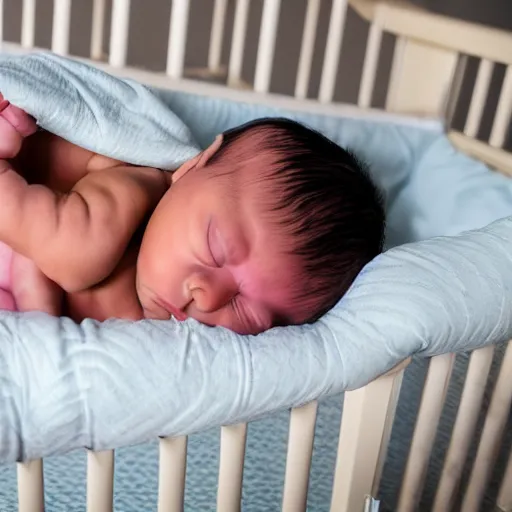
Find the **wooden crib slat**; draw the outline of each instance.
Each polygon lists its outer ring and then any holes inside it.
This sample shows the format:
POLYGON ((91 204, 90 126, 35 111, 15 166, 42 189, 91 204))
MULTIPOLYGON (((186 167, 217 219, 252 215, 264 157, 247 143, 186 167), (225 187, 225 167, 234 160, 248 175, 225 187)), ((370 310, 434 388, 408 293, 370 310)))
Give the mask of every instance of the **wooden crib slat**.
POLYGON ((473 437, 480 411, 484 393, 494 353, 494 346, 488 346, 472 353, 455 423, 453 430, 449 447, 436 495, 433 512, 448 512, 452 510, 452 501, 459 483, 469 447, 473 437))
POLYGON ((308 486, 315 431, 316 419, 318 406, 318 402, 312 402, 301 407, 293 409, 290 416, 290 420, 286 466, 285 479, 283 493, 283 497, 282 512, 297 512, 306 511, 308 486))
POLYGON ((488 94, 490 83, 494 67, 494 63, 486 59, 482 59, 480 63, 471 100, 468 114, 464 130, 465 134, 471 137, 476 137, 479 129, 483 112, 488 94))
POLYGON ((507 468, 504 476, 502 482, 497 501, 497 505, 500 510, 505 511, 503 512, 512 510, 512 450, 508 460, 507 468))
POLYGON ((18 512, 44 512, 45 507, 44 502, 44 487, 43 464, 42 458, 31 461, 17 464, 18 494, 18 512))
POLYGON ((65 55, 69 53, 69 36, 71 13, 71 0, 54 0, 53 24, 52 27, 52 41, 51 48, 53 52, 61 55, 65 55))
POLYGON ((129 0, 113 0, 112 9, 111 30, 109 56, 109 64, 114 67, 124 67, 126 63, 129 31, 130 5, 132 1, 129 0))
POLYGON ((480 509, 480 505, 500 446, 503 433, 510 411, 512 400, 512 343, 509 343, 502 364, 486 417, 479 445, 461 510, 465 512, 476 512, 480 509))
POLYGON ((220 71, 224 31, 227 8, 227 0, 215 0, 211 31, 208 61, 208 67, 211 72, 217 73, 220 71))
POLYGON ((401 77, 402 69, 404 61, 405 47, 407 43, 407 38, 399 36, 396 39, 395 44, 388 88, 386 99, 385 108, 388 111, 393 111, 396 99, 396 95, 401 77))
POLYGON ((232 87, 237 87, 241 81, 242 67, 246 33, 249 11, 249 0, 237 0, 235 12, 233 33, 228 70, 228 85, 232 87))
POLYGON ((222 512, 239 512, 241 508, 242 485, 247 432, 247 424, 238 424, 240 425, 227 426, 221 428, 221 444, 217 500, 217 511, 222 512))
POLYGON ((371 101, 374 88, 375 79, 377 70, 378 60, 380 53, 382 34, 382 28, 376 23, 372 23, 370 27, 366 50, 363 68, 361 83, 359 91, 358 104, 361 108, 369 108, 371 105, 371 101))
POLYGON ((166 71, 169 76, 176 79, 183 77, 187 33, 190 5, 190 0, 173 0, 172 4, 167 59, 167 64, 166 71))
POLYGON ((450 379, 454 358, 454 354, 445 354, 431 359, 423 392, 405 472, 399 499, 398 512, 411 512, 415 510, 419 501, 430 456, 450 379))
POLYGON ((258 92, 265 93, 269 91, 273 63, 274 59, 275 44, 279 19, 279 15, 281 0, 264 0, 263 10, 261 24, 257 58, 255 76, 254 89, 258 92))
POLYGON ((337 74, 342 41, 343 37, 347 6, 347 0, 333 0, 329 27, 328 31, 326 51, 325 53, 321 78, 319 94, 319 101, 325 103, 331 102, 334 94, 335 85, 337 74))
POLYGON ((87 451, 87 512, 113 512, 114 465, 115 456, 113 450, 106 450, 97 452, 87 451))
POLYGON ((501 147, 504 145, 508 131, 512 113, 512 65, 508 65, 498 103, 489 141, 490 146, 501 147))
POLYGON ((305 99, 307 96, 310 78, 311 69, 313 58, 320 7, 320 0, 308 0, 307 9, 305 17, 305 23, 301 46, 299 62, 295 88, 295 97, 299 99, 305 99))
POLYGON ((447 134, 449 138, 456 148, 480 160, 504 174, 508 176, 512 177, 512 153, 505 150, 493 147, 486 143, 473 138, 468 137, 460 133, 452 131, 447 134))
POLYGON ((21 41, 21 45, 26 48, 31 48, 34 46, 35 36, 35 24, 36 4, 36 0, 23 0, 22 9, 22 18, 21 41))
POLYGON ((377 492, 390 435, 403 375, 403 368, 408 364, 408 360, 390 372, 360 389, 345 393, 342 417, 330 512, 351 512, 363 509, 365 495, 371 495, 377 492))
POLYGON ((160 455, 159 464, 159 481, 158 504, 158 512, 179 512, 183 511, 186 473, 187 441, 187 436, 172 438, 164 438, 160 439, 159 446, 160 455))
POLYGON ((103 37, 105 21, 105 16, 106 0, 93 0, 93 10, 92 19, 91 36, 90 55, 93 60, 101 60, 103 55, 103 37))

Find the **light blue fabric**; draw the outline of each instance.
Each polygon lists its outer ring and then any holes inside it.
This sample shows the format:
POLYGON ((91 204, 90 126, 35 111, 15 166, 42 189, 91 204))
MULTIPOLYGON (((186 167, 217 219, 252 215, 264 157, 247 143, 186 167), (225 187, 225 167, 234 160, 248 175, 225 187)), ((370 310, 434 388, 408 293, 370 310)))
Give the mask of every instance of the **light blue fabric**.
MULTIPOLYGON (((57 454, 85 446, 101 449, 142 442, 163 435, 190 433, 216 425, 252 419, 366 383, 411 354, 431 355, 454 350, 465 350, 512 338, 512 216, 478 231, 450 238, 439 238, 396 248, 371 262, 336 308, 314 325, 274 329, 257 337, 241 337, 220 328, 207 328, 191 320, 184 323, 108 321, 102 324, 89 320, 80 324, 39 314, 0 313, 0 358, 2 385, 0 389, 0 462, 57 454)), ((286 112, 173 93, 161 93, 161 102, 137 85, 116 85, 118 81, 88 67, 50 56, 5 58, 0 64, 0 90, 14 103, 32 113, 44 127, 93 150, 128 161, 170 168, 197 151, 180 118, 202 146, 209 142, 216 133, 251 118, 286 112), (169 147, 161 156, 165 131, 170 129, 169 147), (132 90, 120 103, 116 96, 132 90), (174 114, 161 106, 167 102, 174 114)), ((406 125, 295 114, 300 119, 360 153, 371 164, 374 177, 386 189, 389 218, 389 246, 478 227, 512 214, 511 183, 474 161, 454 151, 442 133, 406 125)))

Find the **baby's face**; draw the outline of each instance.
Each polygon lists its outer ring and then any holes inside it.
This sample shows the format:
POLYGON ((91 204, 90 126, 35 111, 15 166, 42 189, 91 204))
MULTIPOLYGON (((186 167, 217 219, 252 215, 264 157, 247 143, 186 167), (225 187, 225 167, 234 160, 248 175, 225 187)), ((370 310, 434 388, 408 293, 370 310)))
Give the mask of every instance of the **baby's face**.
MULTIPOLYGON (((137 292, 147 318, 168 319, 171 315, 179 320, 191 317, 208 325, 223 326, 241 334, 256 334, 276 325, 295 323, 292 292, 297 279, 299 266, 296 258, 285 251, 284 237, 262 212, 260 189, 262 183, 247 182, 245 171, 237 170, 230 175, 210 177, 204 168, 190 171, 173 184, 152 215, 144 235, 137 265, 137 292)), ((221 159, 213 164, 219 172, 232 170, 221 159)), ((265 165, 261 158, 254 158, 251 165, 265 165)))

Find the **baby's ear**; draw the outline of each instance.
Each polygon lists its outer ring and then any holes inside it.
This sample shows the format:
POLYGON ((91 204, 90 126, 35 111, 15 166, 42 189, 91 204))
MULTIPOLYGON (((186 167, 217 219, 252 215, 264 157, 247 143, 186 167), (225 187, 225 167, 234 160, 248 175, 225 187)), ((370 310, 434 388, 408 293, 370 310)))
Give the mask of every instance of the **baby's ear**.
POLYGON ((173 173, 172 178, 172 183, 175 183, 191 170, 197 167, 198 168, 204 167, 208 161, 218 150, 222 144, 223 137, 222 133, 216 137, 214 142, 205 150, 195 157, 187 161, 183 164, 173 173))

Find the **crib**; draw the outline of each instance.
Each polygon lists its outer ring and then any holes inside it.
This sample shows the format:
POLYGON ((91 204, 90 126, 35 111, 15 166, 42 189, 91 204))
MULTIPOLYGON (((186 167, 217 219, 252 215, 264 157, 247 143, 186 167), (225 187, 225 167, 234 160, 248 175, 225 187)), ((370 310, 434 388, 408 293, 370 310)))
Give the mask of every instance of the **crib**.
MULTIPOLYGON (((273 90, 277 39, 283 23, 283 9, 299 5, 293 0, 215 0, 201 6, 208 15, 209 31, 207 62, 200 66, 187 66, 186 50, 194 34, 187 30, 200 5, 190 0, 174 0, 161 8, 160 17, 170 18, 167 47, 160 49, 166 59, 158 71, 130 65, 129 44, 134 42, 133 8, 129 0, 77 2, 70 0, 23 0, 19 25, 14 2, 0 0, 0 39, 5 50, 23 53, 39 46, 37 35, 45 26, 52 35, 46 46, 56 53, 83 59, 113 74, 134 79, 152 86, 330 115, 342 115, 361 109, 383 110, 402 115, 443 119, 450 138, 456 147, 502 173, 512 175, 512 157, 508 137, 512 111, 512 33, 435 15, 404 0, 312 0, 300 3, 306 12, 302 24, 293 30, 300 42, 293 84, 277 95, 273 90), (360 66, 360 83, 352 105, 337 101, 337 86, 344 59, 340 56, 350 22, 355 20, 367 38, 365 53, 360 66), (260 26, 255 42, 255 65, 248 71, 244 64, 252 50, 248 43, 250 28, 260 26), (88 48, 75 42, 73 25, 79 19, 87 28, 88 48), (325 39, 319 32, 322 11, 329 19, 325 39), (482 124, 487 115, 490 132, 482 136, 482 124), (493 87, 500 89, 495 103, 493 87), (384 83, 384 93, 374 92, 384 83), (391 58, 383 58, 383 46, 391 58)), ((512 398, 512 344, 506 350, 479 438, 474 436, 495 349, 489 346, 471 354, 460 401, 432 510, 439 512, 452 510, 470 445, 479 444, 460 508, 463 512, 479 511, 508 420, 512 398)), ((405 362, 365 387, 345 394, 330 509, 334 512, 377 511, 377 498, 403 376, 409 361, 405 362)), ((429 364, 396 510, 400 512, 417 511, 455 358, 455 354, 434 357, 429 364)), ((306 510, 309 475, 315 435, 317 402, 290 411, 286 466, 281 510, 288 512, 306 510)), ((220 428, 220 462, 218 470, 217 511, 226 512, 241 510, 247 424, 220 428)), ((183 511, 187 452, 187 437, 159 439, 159 501, 150 507, 161 512, 183 511)), ((93 512, 113 511, 114 451, 87 453, 87 510, 93 512)), ((44 511, 43 460, 18 464, 18 500, 20 512, 44 511)), ((510 453, 495 506, 495 511, 512 511, 512 457, 510 453)))

